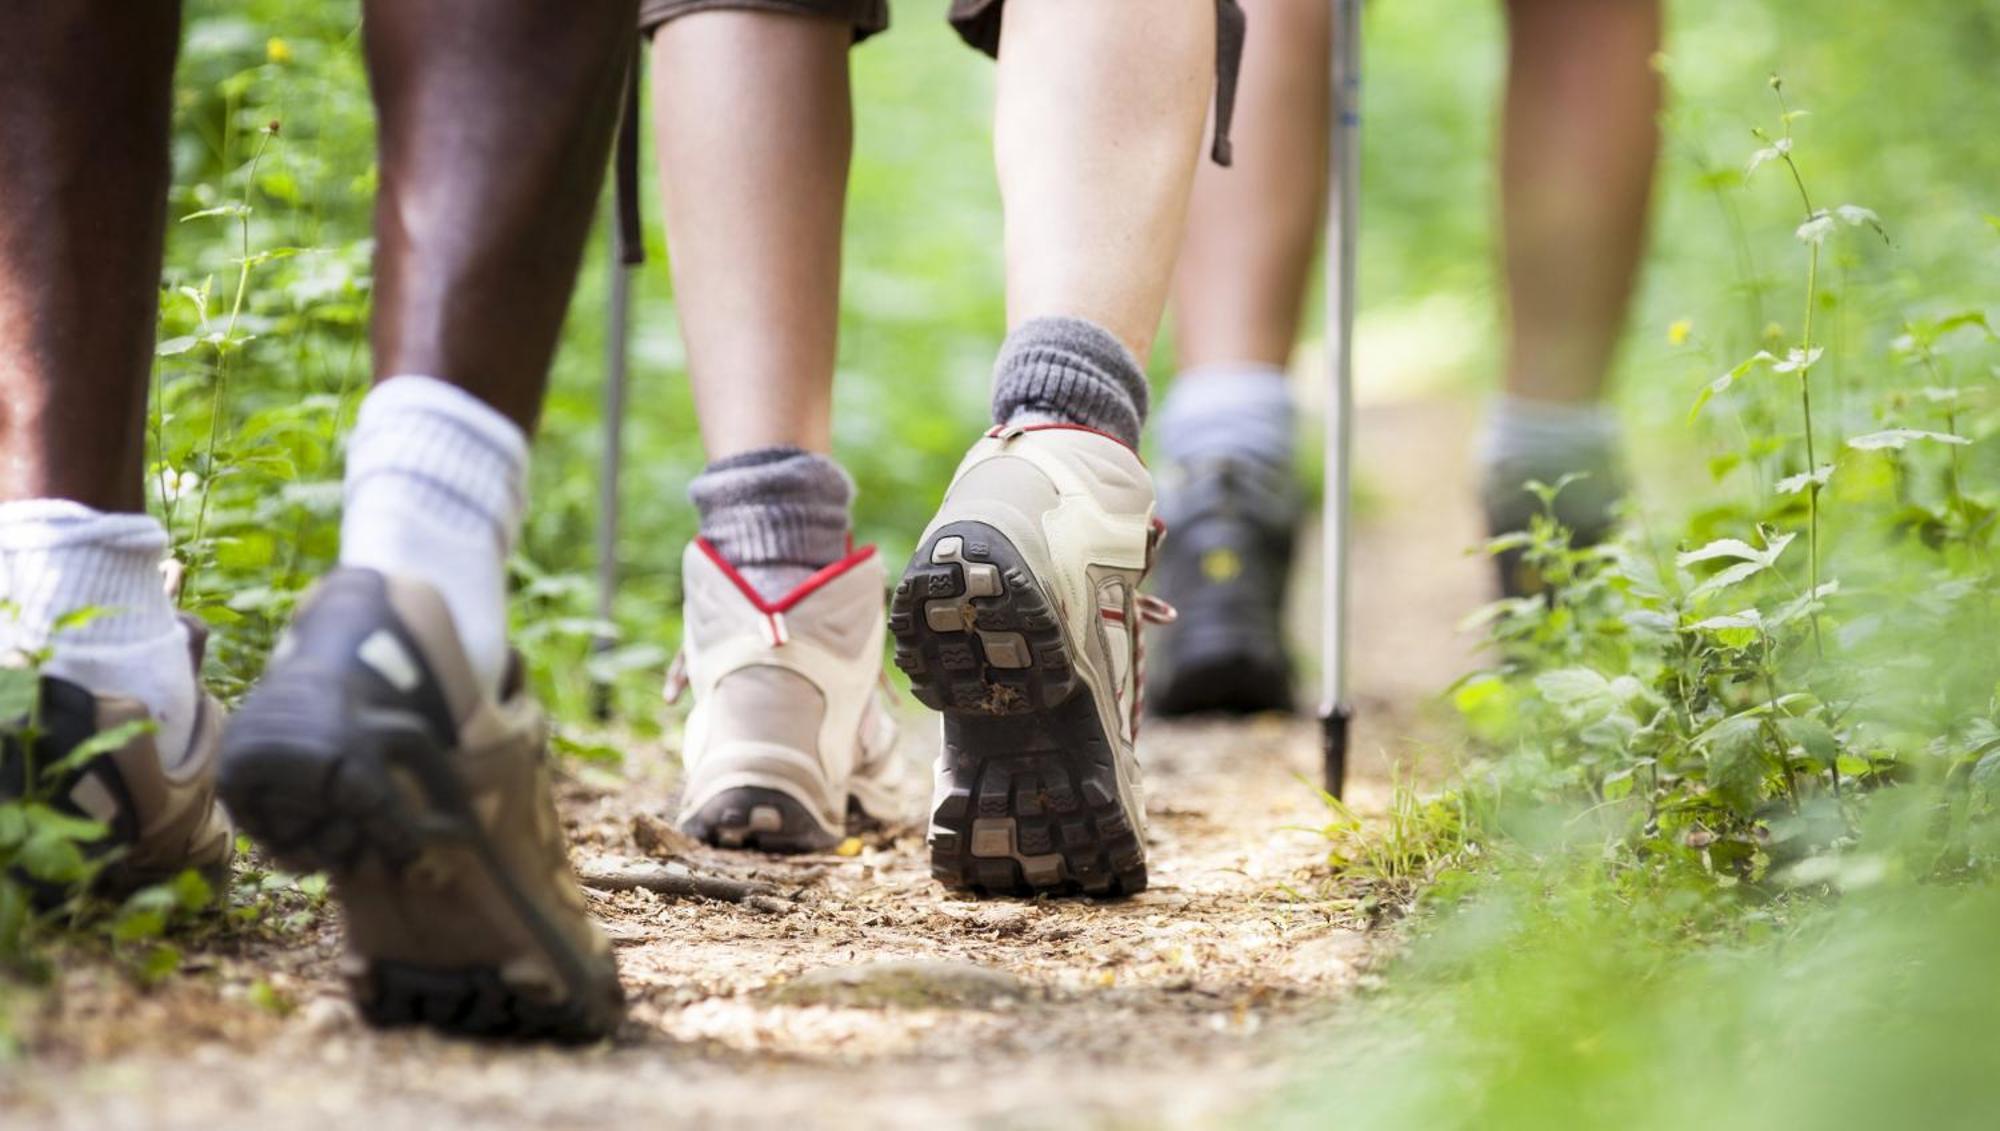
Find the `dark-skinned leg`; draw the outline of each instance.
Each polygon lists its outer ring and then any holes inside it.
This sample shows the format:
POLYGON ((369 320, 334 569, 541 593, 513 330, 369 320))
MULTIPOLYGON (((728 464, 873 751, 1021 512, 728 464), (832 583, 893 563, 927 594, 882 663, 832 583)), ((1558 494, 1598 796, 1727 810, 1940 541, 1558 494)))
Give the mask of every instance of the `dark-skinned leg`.
POLYGON ((222 790, 241 826, 288 866, 329 872, 342 906, 352 989, 363 1016, 380 1025, 426 1024, 471 1035, 596 1038, 617 1026, 622 1000, 610 947, 591 920, 569 868, 562 827, 550 797, 545 729, 521 682, 507 680, 505 564, 525 506, 527 446, 606 160, 637 19, 632 0, 557 4, 532 0, 371 0, 366 7, 366 48, 380 120, 382 182, 377 214, 376 386, 364 401, 348 447, 341 564, 301 605, 284 648, 231 723, 223 741, 222 790))
POLYGON ((636 35, 634 0, 599 0, 563 5, 506 0, 370 0, 365 9, 365 49, 378 112, 381 185, 376 209, 377 253, 373 343, 377 386, 364 403, 348 448, 342 562, 426 582, 443 593, 477 678, 497 690, 506 670, 506 558, 517 536, 525 506, 528 447, 604 172, 636 35))
POLYGON ((0 500, 64 498, 106 511, 142 511, 143 427, 153 343, 169 168, 168 135, 180 5, 172 0, 136 5, 109 0, 34 0, 9 6, 0 46, 0 228, 0 500))
MULTIPOLYGON (((133 4, 103 0, 29 0, 7 6, 0 34, 0 598, 0 652, 35 654, 41 676, 38 736, 30 741, 9 718, 0 737, 0 801, 26 783, 25 766, 71 765, 41 780, 53 805, 103 822, 109 833, 87 850, 119 855, 93 882, 108 895, 195 867, 215 879, 225 874, 234 839, 214 796, 214 729, 197 724, 220 708, 203 710, 186 632, 159 580, 167 531, 143 510, 144 421, 162 253, 173 64, 179 34, 177 1, 133 4), (148 732, 118 740, 99 729, 144 720, 148 732), (92 734, 111 747, 89 755, 77 746, 92 734)), ((65 894, 53 881, 37 895, 65 894)))
POLYGON ((531 432, 602 180, 634 35, 635 5, 629 0, 588 0, 562 4, 456 0, 369 0, 365 7, 365 49, 379 116, 381 177, 376 216, 378 246, 373 340, 377 378, 420 373, 462 387, 531 432))

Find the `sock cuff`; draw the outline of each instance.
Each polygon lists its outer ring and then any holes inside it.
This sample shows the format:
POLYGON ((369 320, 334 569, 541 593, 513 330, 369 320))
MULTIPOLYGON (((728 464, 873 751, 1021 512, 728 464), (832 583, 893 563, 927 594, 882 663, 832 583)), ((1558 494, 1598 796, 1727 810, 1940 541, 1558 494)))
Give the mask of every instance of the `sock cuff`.
POLYGON ((992 412, 995 423, 1010 424, 1025 416, 1071 423, 1101 430, 1136 448, 1149 408, 1149 389, 1145 373, 1135 356, 1113 334, 1090 320, 1067 317, 1042 317, 1026 321, 1012 331, 1002 345, 994 372, 992 412))
POLYGON ((462 526, 482 521, 491 525, 504 555, 517 538, 526 506, 529 449, 525 434, 502 414, 461 389, 427 377, 399 376, 379 384, 364 400, 348 442, 344 483, 348 512, 354 512, 359 495, 380 486, 441 522, 462 526))
POLYGON ((770 447, 741 453, 713 462, 689 484, 688 494, 700 517, 700 532, 731 564, 739 568, 784 565, 818 568, 838 560, 847 552, 854 484, 843 468, 830 457, 793 447, 770 447))
POLYGON ((1578 402, 1543 401, 1503 394, 1494 398, 1489 406, 1480 452, 1480 461, 1488 467, 1519 463, 1557 463, 1600 456, 1619 447, 1621 427, 1613 406, 1600 401, 1578 402))
POLYGON ((111 551, 151 555, 156 559, 168 548, 168 533, 159 521, 148 514, 103 512, 66 499, 35 499, 0 503, 0 552, 19 552, 57 549, 75 546, 99 546, 111 551))
POLYGON ((1170 387, 1157 421, 1156 438, 1167 462, 1184 466, 1224 460, 1253 464, 1288 474, 1297 444, 1295 402, 1285 369, 1259 365, 1214 365, 1183 372, 1170 387))
POLYGON ((100 512, 73 501, 45 499, 0 504, 0 554, 4 555, 4 594, 15 607, 5 635, 11 648, 33 651, 53 643, 63 647, 129 645, 153 641, 178 629, 174 608, 165 593, 159 565, 168 546, 168 533, 159 521, 146 514, 100 512), (57 630, 59 622, 84 609, 99 610, 95 617, 57 630))
POLYGON ((364 399, 357 415, 357 430, 407 412, 439 417, 513 462, 526 464, 530 442, 520 427, 496 409, 464 389, 434 378, 418 375, 398 375, 377 383, 364 399))

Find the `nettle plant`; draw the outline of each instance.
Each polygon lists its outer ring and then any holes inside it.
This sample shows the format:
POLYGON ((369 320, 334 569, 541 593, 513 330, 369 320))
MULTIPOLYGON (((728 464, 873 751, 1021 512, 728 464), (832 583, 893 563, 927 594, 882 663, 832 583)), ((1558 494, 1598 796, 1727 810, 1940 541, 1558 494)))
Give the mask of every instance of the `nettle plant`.
MULTIPOLYGON (((1876 213, 1857 205, 1819 206, 1799 161, 1794 110, 1773 78, 1781 116, 1777 133, 1760 132, 1745 174, 1782 172, 1798 199, 1804 313, 1795 331, 1767 327, 1763 347, 1703 384, 1689 417, 1732 447, 1711 464, 1719 480, 1749 485, 1742 502, 1697 513, 1675 553, 1656 551, 1635 533, 1604 546, 1577 548, 1553 517, 1555 495, 1568 484, 1534 485, 1547 512, 1525 533, 1494 541, 1491 551, 1519 549, 1550 584, 1546 595, 1498 602, 1479 614, 1499 661, 1456 687, 1456 702, 1478 735, 1507 755, 1494 772, 1512 788, 1550 797, 1588 797, 1621 840, 1648 852, 1694 853, 1724 881, 1828 882, 1856 855, 1865 799, 1879 785, 1907 781, 1937 784, 1941 829, 1977 826, 1989 812, 1986 783, 2000 784, 2000 713, 1996 713, 1994 511, 1968 470, 2000 424, 1993 394, 1993 328, 1978 310, 1908 319, 1865 364, 1896 382, 1871 392, 1868 424, 1814 408, 1831 356, 1821 320, 1840 300, 1824 290, 1825 261, 1843 240, 1889 241, 1876 213)), ((1670 336, 1712 354, 1680 323, 1670 336)))

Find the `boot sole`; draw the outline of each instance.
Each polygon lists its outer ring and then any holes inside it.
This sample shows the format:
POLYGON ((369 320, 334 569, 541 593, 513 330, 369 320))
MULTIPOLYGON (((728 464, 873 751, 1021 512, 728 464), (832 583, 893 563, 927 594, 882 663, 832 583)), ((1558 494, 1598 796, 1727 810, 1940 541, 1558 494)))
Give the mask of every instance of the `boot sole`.
POLYGON ((716 847, 737 850, 752 850, 775 854, 802 854, 828 851, 838 845, 844 837, 827 831, 796 798, 778 789, 744 785, 723 790, 680 819, 679 828, 691 837, 716 847))
POLYGON ((1072 661, 1072 648, 1053 605, 1016 547, 994 528, 974 521, 948 524, 920 547, 892 596, 889 627, 896 641, 895 662, 910 678, 916 698, 945 715, 939 781, 928 838, 933 876, 948 887, 1019 896, 1080 893, 1100 897, 1137 894, 1148 885, 1143 841, 1126 815, 1112 744, 1104 733, 1093 694, 1072 661))
POLYGON ((290 871, 326 871, 347 913, 401 919, 411 933, 425 930, 405 913, 421 907, 439 879, 429 872, 448 854, 431 849, 466 850, 503 900, 484 913, 517 921, 535 941, 562 982, 562 996, 552 998, 547 987, 515 985, 493 964, 434 966, 367 957, 348 977, 363 1018, 375 1026, 425 1025, 459 1035, 580 1042, 608 1036, 622 1018, 622 995, 614 974, 572 945, 544 911, 550 900, 536 898, 507 869, 471 808, 459 777, 418 717, 374 710, 355 720, 328 719, 335 697, 321 679, 285 681, 282 673, 262 684, 226 731, 221 752, 220 792, 236 823, 290 871))
POLYGON ((1227 625, 1216 631, 1204 631, 1205 624, 1184 608, 1165 656, 1163 676, 1147 687, 1147 707, 1158 718, 1210 713, 1241 715, 1294 710, 1290 671, 1281 654, 1273 657, 1271 645, 1227 625))

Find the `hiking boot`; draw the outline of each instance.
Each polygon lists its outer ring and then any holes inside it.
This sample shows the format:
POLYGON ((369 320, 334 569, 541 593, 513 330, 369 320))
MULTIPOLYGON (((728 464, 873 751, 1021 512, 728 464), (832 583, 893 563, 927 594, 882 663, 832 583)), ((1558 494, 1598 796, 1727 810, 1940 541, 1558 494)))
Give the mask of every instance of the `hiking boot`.
POLYGON ((1251 459, 1220 458, 1175 466, 1165 479, 1161 512, 1173 534, 1161 547, 1156 591, 1181 614, 1153 649, 1146 700, 1155 715, 1170 716, 1209 712, 1244 714, 1292 709, 1294 702, 1282 624, 1282 610, 1300 507, 1296 489, 1287 473, 1251 459))
POLYGON ((893 596, 890 620, 898 662, 920 700, 945 715, 929 836, 933 875, 948 886, 1015 894, 1076 891, 1102 896, 1137 893, 1146 886, 1143 803, 1134 743, 1140 709, 1140 621, 1170 616, 1164 604, 1139 592, 1159 532, 1150 475, 1130 448, 1105 434, 1072 425, 995 427, 966 456, 893 596))
POLYGON ((224 732, 220 788, 240 824, 287 869, 327 871, 344 912, 348 957, 343 969, 364 1018, 382 1026, 423 1023, 461 1034, 582 1040, 608 1035, 622 1016, 622 996, 608 943, 592 923, 570 866, 551 792, 545 718, 524 687, 518 660, 498 701, 477 685, 444 602, 429 585, 364 569, 342 568, 328 575, 306 598, 259 684, 224 732))
MULTIPOLYGON (((224 713, 219 702, 200 692, 189 746, 169 764, 157 748, 148 709, 138 701, 117 695, 94 693, 66 678, 39 676, 32 744, 24 741, 31 720, 24 717, 6 722, 0 744, 0 800, 12 801, 33 793, 59 814, 103 824, 108 832, 97 840, 78 843, 86 862, 103 861, 89 885, 98 894, 118 896, 171 879, 189 868, 199 871, 219 892, 226 884, 234 851, 234 833, 216 794, 216 753, 224 713), (41 779, 38 789, 28 789, 30 766, 41 779), (104 748, 83 754, 86 744, 104 748), (63 764, 82 753, 80 764, 63 764)), ((43 874, 24 861, 19 865, 37 905, 47 908, 59 903, 88 872, 88 862, 77 876, 43 874)), ((190 660, 198 682, 207 633, 202 625, 184 617, 190 640, 190 660)), ((42 868, 63 872, 76 866, 71 861, 49 860, 42 868)))
POLYGON ((897 815, 904 767, 894 754, 897 728, 882 699, 885 568, 871 546, 817 572, 779 600, 767 602, 709 542, 697 538, 683 555, 684 643, 668 684, 669 703, 691 686, 695 701, 684 731, 685 783, 679 825, 688 834, 713 845, 785 853, 827 850, 846 838, 849 821, 887 823, 897 815))

